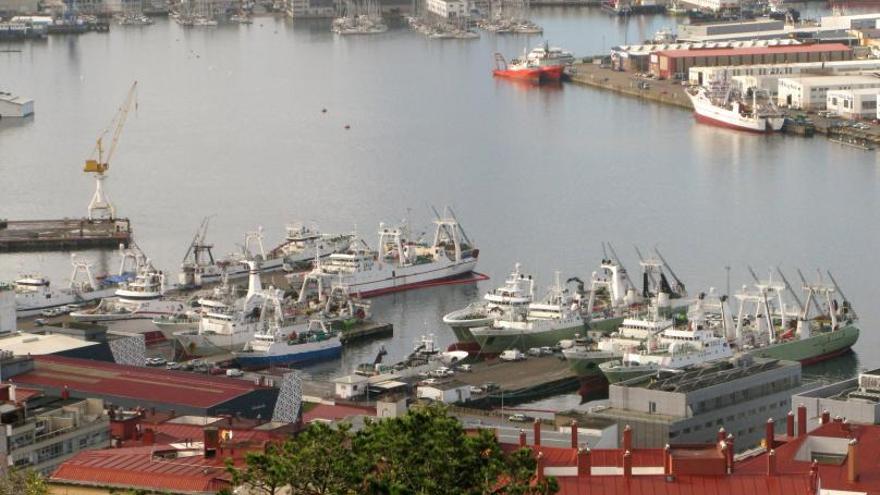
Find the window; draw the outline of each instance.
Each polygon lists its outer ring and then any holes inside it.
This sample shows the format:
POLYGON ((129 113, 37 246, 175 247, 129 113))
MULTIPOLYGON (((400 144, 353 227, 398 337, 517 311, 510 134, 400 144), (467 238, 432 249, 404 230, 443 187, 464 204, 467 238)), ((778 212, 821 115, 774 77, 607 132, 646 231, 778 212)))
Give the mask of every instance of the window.
POLYGON ((656 413, 656 402, 652 401, 649 401, 649 413, 656 413))

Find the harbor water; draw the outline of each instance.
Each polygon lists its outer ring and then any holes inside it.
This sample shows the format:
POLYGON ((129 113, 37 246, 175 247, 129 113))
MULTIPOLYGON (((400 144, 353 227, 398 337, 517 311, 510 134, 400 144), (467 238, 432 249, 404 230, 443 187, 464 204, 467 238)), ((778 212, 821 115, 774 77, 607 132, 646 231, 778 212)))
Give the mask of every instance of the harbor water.
MULTIPOLYGON (((35 98, 36 117, 0 123, 0 216, 16 220, 83 216, 95 184, 81 166, 133 81, 139 81, 138 105, 124 131, 105 184, 119 215, 131 218, 137 244, 163 269, 174 275, 201 218, 212 215, 209 237, 220 255, 239 249, 246 231, 263 226, 267 250, 282 240, 285 223, 313 219, 327 232, 357 230, 374 246, 379 222, 408 221, 417 232, 430 231, 430 205, 451 205, 481 252, 478 270, 493 278, 478 285, 445 286, 376 298, 374 316, 395 325, 395 337, 347 348, 342 361, 308 368, 316 376, 333 377, 373 358, 380 344, 388 349, 387 361, 402 358, 422 334, 432 333, 443 346, 454 340, 440 320, 444 313, 464 306, 501 281, 517 261, 546 288, 556 271, 586 279, 598 266, 604 241, 611 241, 632 273, 639 271, 633 246, 658 247, 693 294, 712 286, 725 291, 727 265, 732 289, 751 281, 745 266, 750 264, 762 275, 778 265, 795 281, 798 266, 811 279, 819 268, 832 270, 863 321, 855 356, 825 364, 828 373, 848 374, 860 367, 880 367, 880 356, 869 351, 880 343, 877 298, 880 192, 880 163, 876 155, 815 139, 752 135, 696 124, 688 112, 576 86, 531 87, 491 78, 493 52, 511 57, 542 42, 542 37, 483 34, 480 40, 432 40, 401 28, 377 36, 340 38, 329 32, 327 22, 296 22, 266 17, 247 25, 188 30, 164 19, 146 28, 114 26, 110 33, 52 37, 44 42, 4 45, 21 51, 0 51, 0 89, 35 98)), ((585 56, 605 52, 614 44, 638 42, 676 21, 656 15, 617 20, 596 9, 544 8, 532 12, 551 43, 585 56)), ((39 271, 62 283, 69 272, 69 254, 0 254, 0 280, 10 280, 25 272, 39 271)), ((114 253, 82 252, 108 270, 115 270, 114 253)))

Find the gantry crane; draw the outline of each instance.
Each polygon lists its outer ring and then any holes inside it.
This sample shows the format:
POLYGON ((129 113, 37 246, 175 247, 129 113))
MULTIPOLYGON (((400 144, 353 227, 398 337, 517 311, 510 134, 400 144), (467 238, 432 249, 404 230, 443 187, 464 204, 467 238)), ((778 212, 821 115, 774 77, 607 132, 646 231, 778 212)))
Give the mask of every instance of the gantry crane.
POLYGON ((115 218, 115 209, 104 191, 103 182, 106 178, 111 159, 114 154, 123 128, 131 108, 136 105, 136 98, 137 80, 132 85, 123 103, 108 126, 97 138, 95 147, 89 159, 85 160, 84 172, 95 174, 96 182, 96 190, 88 209, 90 220, 115 218), (113 131, 109 147, 105 151, 103 143, 104 138, 113 131))

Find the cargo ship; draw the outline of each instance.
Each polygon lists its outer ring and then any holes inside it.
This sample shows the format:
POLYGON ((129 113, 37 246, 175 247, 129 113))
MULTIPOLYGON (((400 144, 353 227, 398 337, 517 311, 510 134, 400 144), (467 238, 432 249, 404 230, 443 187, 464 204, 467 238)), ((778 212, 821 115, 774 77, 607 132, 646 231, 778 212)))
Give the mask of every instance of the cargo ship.
POLYGON ((751 102, 747 103, 743 97, 732 90, 726 81, 710 81, 707 87, 699 87, 686 91, 694 108, 694 115, 697 121, 714 125, 738 130, 762 133, 775 132, 781 130, 785 121, 784 115, 776 109, 771 100, 759 104, 757 90, 753 89, 751 95, 751 102))
MULTIPOLYGON (((344 252, 331 254, 319 263, 306 277, 319 278, 347 287, 351 294, 363 297, 373 297, 389 293, 437 285, 466 276, 474 271, 480 251, 474 247, 453 214, 442 218, 436 218, 433 242, 429 244, 414 240, 407 226, 389 227, 381 223, 378 232, 378 251, 373 251, 360 239, 355 239, 344 252)), ((298 275, 292 275, 288 277, 292 284, 297 283, 298 275)))

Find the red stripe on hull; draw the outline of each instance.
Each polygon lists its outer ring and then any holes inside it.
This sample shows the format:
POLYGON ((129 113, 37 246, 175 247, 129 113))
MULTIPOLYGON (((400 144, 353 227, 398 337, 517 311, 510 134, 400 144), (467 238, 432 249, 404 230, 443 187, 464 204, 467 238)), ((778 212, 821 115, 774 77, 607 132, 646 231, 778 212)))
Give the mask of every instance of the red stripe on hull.
POLYGON ((466 277, 459 275, 452 277, 419 282, 369 291, 358 292, 359 297, 369 298, 391 293, 414 289, 424 288, 437 286, 462 284, 488 280, 489 276, 476 272, 471 272, 470 276, 466 277))
POLYGON ((770 130, 766 130, 762 131, 736 125, 699 114, 695 112, 694 115, 695 119, 699 122, 720 127, 753 133, 760 134, 765 134, 771 132, 770 130))
POLYGON ((834 358, 851 352, 851 347, 848 347, 810 358, 799 361, 803 366, 814 364, 834 358))
POLYGON ((518 70, 494 70, 493 75, 497 77, 502 77, 520 80, 528 80, 536 83, 547 82, 557 82, 561 80, 564 69, 562 66, 549 66, 547 67, 540 67, 518 70))

